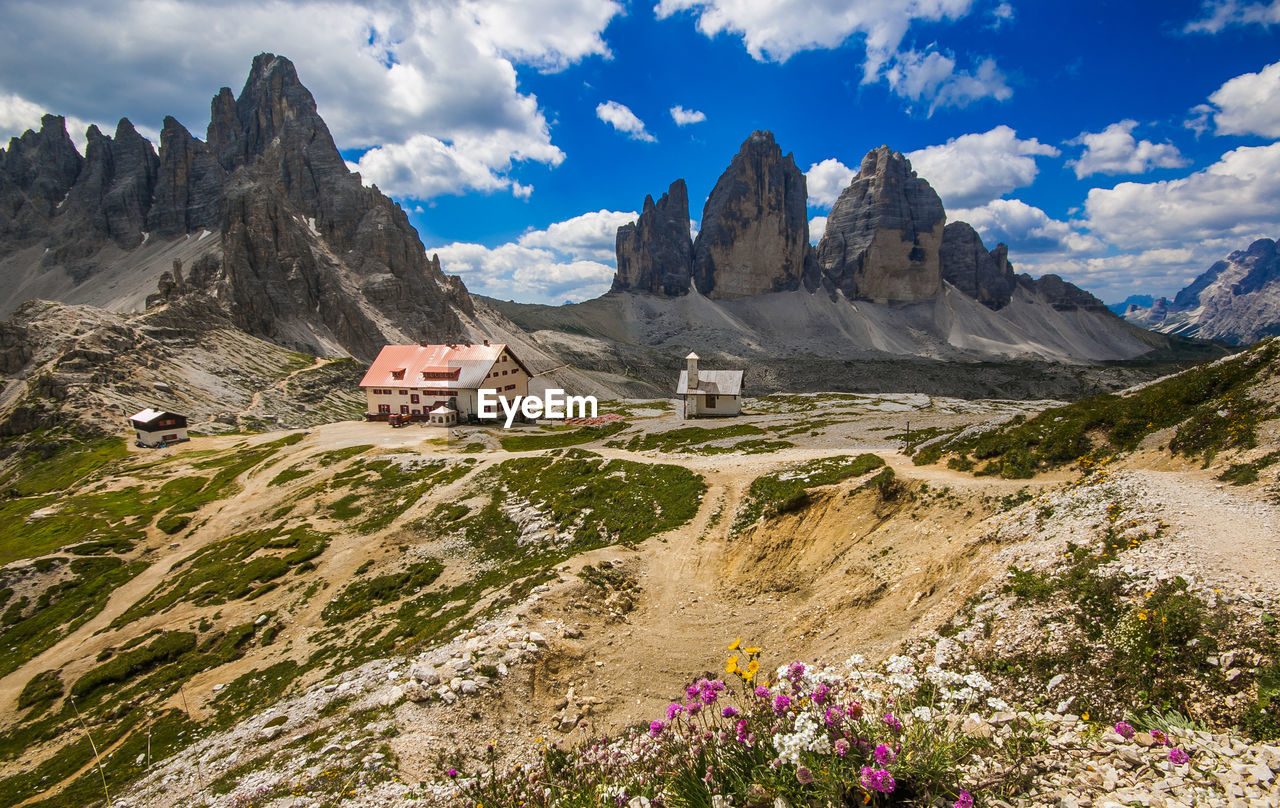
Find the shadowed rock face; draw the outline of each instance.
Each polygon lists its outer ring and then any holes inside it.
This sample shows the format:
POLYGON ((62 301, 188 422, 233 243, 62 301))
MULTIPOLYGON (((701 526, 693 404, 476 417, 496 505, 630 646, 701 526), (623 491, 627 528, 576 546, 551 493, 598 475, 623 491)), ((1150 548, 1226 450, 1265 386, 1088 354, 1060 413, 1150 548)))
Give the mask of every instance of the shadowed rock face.
POLYGON ((150 143, 138 133, 128 119, 120 119, 114 138, 106 136, 94 125, 87 130, 86 158, 75 183, 67 197, 53 260, 62 262, 86 256, 107 239, 128 250, 142 244, 148 215, 152 205, 160 161, 150 143))
POLYGON ((940 199, 926 181, 917 177, 906 157, 884 145, 866 154, 852 183, 841 194, 828 216, 826 231, 817 249, 817 264, 825 279, 848 297, 887 302, 915 302, 935 298, 941 291, 940 253, 946 216, 940 199))
POLYGON ((154 200, 148 218, 148 228, 162 238, 221 227, 222 213, 221 207, 228 174, 205 144, 192 136, 186 128, 174 118, 165 116, 159 154, 159 168, 154 200))
POLYGON ((1110 312, 1102 301, 1090 293, 1054 274, 1048 274, 1036 279, 1025 273, 1018 276, 1018 283, 1040 297, 1058 311, 1069 311, 1080 309, 1097 312, 1110 312))
POLYGON ((639 291, 670 296, 678 296, 688 293, 693 256, 693 242, 690 236, 687 188, 683 179, 677 179, 655 204, 651 196, 646 196, 642 212, 637 221, 618 228, 616 244, 617 268, 611 291, 639 291))
POLYGON ((67 133, 64 117, 45 114, 42 118, 39 133, 29 130, 20 137, 11 139, 6 150, 0 152, 0 247, 19 247, 31 244, 49 234, 52 220, 74 184, 84 162, 67 133))
POLYGON ((806 179, 789 154, 784 157, 770 132, 756 131, 746 140, 716 185, 706 203, 693 250, 693 278, 699 292, 713 298, 738 298, 798 288, 804 279, 810 249, 808 232, 806 179))
POLYGON ((999 310, 1009 303, 1018 282, 1007 259, 1007 245, 999 244, 993 251, 987 252, 978 233, 967 222, 953 222, 945 226, 939 257, 942 277, 963 293, 977 300, 992 310, 999 310))

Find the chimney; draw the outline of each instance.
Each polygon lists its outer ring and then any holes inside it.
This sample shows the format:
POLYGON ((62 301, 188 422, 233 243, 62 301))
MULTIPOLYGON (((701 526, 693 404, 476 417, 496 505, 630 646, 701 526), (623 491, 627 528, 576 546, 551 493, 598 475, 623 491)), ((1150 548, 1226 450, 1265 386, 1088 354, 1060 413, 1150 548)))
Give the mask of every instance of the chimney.
POLYGON ((688 384, 691 389, 698 387, 698 363, 699 357, 696 353, 692 352, 686 357, 687 367, 687 372, 688 384))
POLYGON ((489 347, 490 343, 488 339, 484 339, 486 340, 483 340, 483 344, 485 347, 489 347))

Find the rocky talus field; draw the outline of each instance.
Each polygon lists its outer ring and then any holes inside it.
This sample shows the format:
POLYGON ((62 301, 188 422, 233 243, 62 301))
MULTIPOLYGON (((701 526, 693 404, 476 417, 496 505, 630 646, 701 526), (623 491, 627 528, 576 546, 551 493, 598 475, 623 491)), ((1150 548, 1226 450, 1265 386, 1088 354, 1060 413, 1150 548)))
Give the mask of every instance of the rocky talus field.
POLYGON ((433 429, 318 418, 303 430, 245 421, 167 449, 141 450, 114 436, 86 437, 52 427, 5 440, 0 476, 0 806, 716 806, 1280 806, 1280 342, 1271 339, 1239 354, 1128 391, 1073 402, 968 400, 916 395, 795 394, 748 399, 740 419, 684 422, 667 399, 604 402, 620 418, 603 426, 433 429))

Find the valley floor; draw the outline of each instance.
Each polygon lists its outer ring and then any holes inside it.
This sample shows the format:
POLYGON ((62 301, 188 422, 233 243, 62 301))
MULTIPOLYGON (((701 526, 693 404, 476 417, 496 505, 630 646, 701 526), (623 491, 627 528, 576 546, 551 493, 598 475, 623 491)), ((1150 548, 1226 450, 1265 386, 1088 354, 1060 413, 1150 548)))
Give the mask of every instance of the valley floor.
MULTIPOLYGON (((54 624, 55 642, 27 644, 0 680, 0 700, 7 714, 0 773, 11 785, 2 805, 76 805, 102 797, 93 755, 68 753, 77 731, 65 689, 83 704, 107 762, 113 805, 409 805, 436 794, 445 768, 482 759, 491 744, 498 764, 528 763, 550 741, 564 745, 652 720, 686 683, 723 669, 728 645, 739 636, 762 648, 770 664, 863 655, 875 661, 923 642, 962 642, 965 657, 1050 720, 1126 715, 1104 699, 1063 704, 1043 673, 1047 657, 1036 650, 1072 607, 1008 587, 1010 565, 1051 579, 1072 549, 1124 533, 1131 544, 1096 556, 1152 590, 1180 576, 1211 607, 1231 608, 1237 622, 1273 626, 1280 601, 1280 505, 1265 483, 1225 488, 1213 470, 1168 455, 1154 434, 1139 451, 1099 472, 1048 471, 1028 480, 1009 480, 914 463, 907 451, 939 435, 1039 412, 1054 402, 966 401, 925 396, 820 394, 756 399, 738 420, 684 422, 668 401, 614 403, 626 425, 602 430, 433 428, 340 421, 303 432, 209 437, 161 450, 130 449, 112 468, 77 480, 66 499, 33 489, 27 527, 121 495, 157 504, 111 552, 140 568, 81 620, 54 624), (159 508, 174 480, 193 478, 208 500, 159 508), (186 631, 203 658, 139 654, 186 631), (132 759, 153 722, 167 723, 160 760, 132 759), (53 696, 33 696, 31 682, 57 671, 53 696), (148 704, 146 722, 118 723, 137 704, 148 704), (973 628, 994 613, 1002 615, 995 632, 973 628), (254 578, 244 571, 255 564, 280 568, 254 578), (189 518, 170 532, 165 517, 189 518)), ((1220 728, 1259 697, 1255 682, 1271 653, 1255 636, 1235 633, 1235 665, 1250 674, 1212 697, 1177 705, 1199 727, 1220 728)), ((52 544, 48 552, 12 552, 5 574, 15 600, 83 555, 52 544)), ((1103 805, 1105 792, 1147 783, 1141 774, 1090 785, 1039 786, 1032 801, 1103 805)), ((87 537, 122 531, 127 520, 105 521, 87 537)), ((1244 776, 1240 796, 1273 791, 1244 776)), ((5 547, 22 544, 20 530, 5 537, 5 547)))

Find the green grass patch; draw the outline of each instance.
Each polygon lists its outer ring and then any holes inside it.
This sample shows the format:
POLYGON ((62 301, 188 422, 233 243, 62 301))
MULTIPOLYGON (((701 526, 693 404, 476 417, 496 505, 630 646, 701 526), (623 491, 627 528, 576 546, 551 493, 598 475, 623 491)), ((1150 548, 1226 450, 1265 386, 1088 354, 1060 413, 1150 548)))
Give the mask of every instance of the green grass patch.
POLYGON ((67 436, 53 439, 51 443, 42 443, 25 450, 16 465, 0 479, 0 487, 22 496, 64 492, 99 471, 117 466, 129 456, 126 441, 121 438, 82 440, 67 436))
POLYGON ((791 466, 783 470, 756 478, 752 483, 732 527, 734 533, 742 531, 762 517, 769 517, 801 509, 808 504, 810 491, 816 487, 833 484, 849 478, 861 476, 885 465, 883 459, 874 454, 865 453, 857 456, 839 456, 815 460, 791 466))
POLYGON ((20 710, 27 710, 34 707, 39 708, 27 716, 28 720, 46 709, 64 693, 64 687, 59 670, 46 670, 38 673, 29 680, 20 693, 16 704, 20 710))
POLYGON ((305 469, 300 465, 295 464, 289 467, 280 472, 268 482, 268 487, 273 487, 283 485, 294 480, 308 476, 314 472, 311 470, 305 469))
POLYGON ((218 605, 248 597, 262 586, 286 574, 293 568, 319 556, 328 546, 329 536, 304 524, 285 532, 280 526, 229 537, 206 546, 178 562, 170 572, 168 578, 111 623, 113 627, 123 626, 137 619, 162 612, 180 602, 188 602, 200 606, 218 605))
POLYGON ((595 442, 618 433, 626 429, 629 425, 622 421, 616 421, 599 426, 585 426, 575 429, 559 428, 555 431, 548 431, 537 434, 525 434, 504 435, 499 439, 502 447, 505 451, 516 452, 555 449, 595 442))
POLYGON ((416 594, 423 588, 433 583, 443 571, 443 565, 435 559, 412 565, 404 571, 378 576, 367 581, 358 581, 350 584, 326 606, 322 613, 325 622, 331 624, 345 622, 362 615, 378 606, 416 594))
POLYGON ((443 460, 399 462, 390 458, 357 462, 334 477, 330 486, 350 489, 348 493, 327 506, 330 517, 350 523, 357 532, 368 534, 385 528, 434 488, 456 481, 469 472, 476 462, 470 459, 455 462, 443 460))
POLYGON ((1273 451, 1251 462, 1240 464, 1232 464, 1218 476, 1218 480, 1230 482, 1234 485, 1243 485, 1258 481, 1260 471, 1280 462, 1280 451, 1273 451))
POLYGON ((114 590, 136 576, 148 565, 144 562, 125 563, 115 557, 72 559, 69 563, 69 577, 47 586, 35 603, 15 610, 16 601, 6 610, 0 635, 0 646, 6 650, 0 657, 0 675, 7 675, 55 644, 100 612, 114 590))
POLYGON ((1202 457, 1206 464, 1221 450, 1253 448, 1256 444, 1256 427, 1264 419, 1276 417, 1278 413, 1248 396, 1249 388, 1272 375, 1280 354, 1280 341, 1270 339, 1235 357, 1189 370, 1126 395, 1104 394, 1046 410, 1029 420, 1020 416, 989 431, 940 441, 915 453, 914 462, 918 465, 935 462, 947 454, 981 463, 976 473, 1026 479, 1043 469, 1133 449, 1147 436, 1158 430, 1177 427, 1168 448, 1189 457, 1202 457))
POLYGON ((484 479, 529 502, 549 516, 559 529, 573 531, 575 548, 579 550, 615 543, 633 544, 686 523, 697 511, 706 484, 699 475, 679 466, 604 459, 593 453, 572 449, 552 458, 537 457, 509 459, 485 473, 484 479))
POLYGON ((647 451, 656 450, 664 453, 693 452, 706 454, 717 453, 716 450, 727 451, 724 447, 706 447, 707 443, 741 437, 759 438, 768 435, 766 431, 752 424, 734 424, 729 426, 717 428, 686 427, 635 436, 631 440, 624 442, 618 441, 617 445, 630 451, 647 451))

